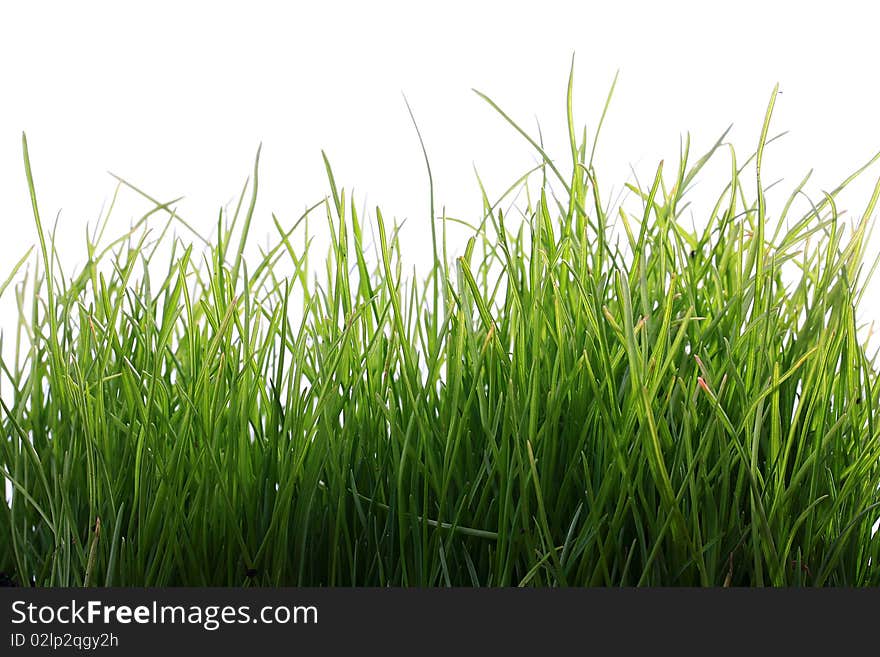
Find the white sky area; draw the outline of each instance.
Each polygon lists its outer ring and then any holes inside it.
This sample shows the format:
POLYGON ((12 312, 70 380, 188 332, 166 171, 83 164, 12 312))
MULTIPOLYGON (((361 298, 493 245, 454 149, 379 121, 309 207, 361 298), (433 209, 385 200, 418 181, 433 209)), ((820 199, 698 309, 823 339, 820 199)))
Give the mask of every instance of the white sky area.
MULTIPOLYGON (((421 150, 401 93, 407 94, 424 138, 434 173, 437 211, 474 221, 482 211, 475 166, 493 198, 538 161, 535 152, 471 88, 481 89, 530 132, 540 123, 548 153, 569 169, 564 97, 571 58, 575 54, 575 121, 592 136, 614 73, 621 73, 597 152, 596 165, 606 198, 620 191, 632 166, 646 185, 662 158, 673 175, 681 136, 690 131, 697 157, 733 122, 730 138, 742 160, 754 150, 771 90, 780 84, 771 132, 790 131, 765 153, 764 182, 783 178, 771 214, 811 167, 815 171, 806 191, 817 200, 880 149, 877 30, 880 5, 866 2, 800 3, 742 1, 729 6, 702 2, 471 2, 388 2, 4 2, 0 14, 0 283, 36 237, 22 164, 21 132, 27 132, 41 214, 50 227, 57 215, 62 258, 74 264, 85 260, 84 227, 93 225, 116 188, 110 170, 164 201, 184 195, 177 212, 208 235, 214 231, 219 208, 236 200, 261 142, 260 195, 252 232, 255 246, 272 234, 271 211, 286 225, 329 191, 319 151, 326 150, 340 186, 354 190, 359 208, 380 205, 386 218, 408 219, 402 235, 407 255, 417 260, 430 253, 428 187, 421 150)), ((108 232, 118 234, 149 207, 132 192, 122 194, 108 232)), ((878 164, 839 203, 855 217, 861 216, 880 171, 878 164)), ((0 301, 0 324, 9 339, 15 325, 10 287, 0 301)), ((698 192, 719 193, 709 173, 695 192, 696 211, 709 211, 698 192)), ((862 313, 867 320, 880 318, 877 289, 876 281, 862 313)), ((721 176, 728 172, 727 154, 721 152, 716 163, 721 176)))

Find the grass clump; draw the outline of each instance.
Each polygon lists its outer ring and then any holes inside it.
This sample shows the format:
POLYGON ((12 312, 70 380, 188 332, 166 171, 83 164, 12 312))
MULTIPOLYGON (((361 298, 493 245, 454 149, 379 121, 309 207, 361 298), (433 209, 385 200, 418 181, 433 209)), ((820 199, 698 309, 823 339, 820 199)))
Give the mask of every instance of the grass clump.
POLYGON ((710 157, 724 157, 723 138, 695 162, 685 142, 677 168, 659 166, 650 187, 629 186, 641 208, 612 214, 603 204, 591 150, 572 122, 569 85, 570 165, 558 164, 501 112, 537 149, 542 163, 493 203, 489 199, 461 258, 448 257, 446 217, 432 218, 434 263, 426 277, 404 275, 397 232, 379 212, 367 222, 337 185, 325 157, 331 194, 290 226, 275 218, 276 241, 254 260, 245 252, 256 196, 258 175, 204 250, 167 231, 181 220, 169 204, 158 203, 119 240, 87 239, 86 265, 68 277, 57 263, 57 244, 41 223, 25 141, 25 162, 39 241, 35 273, 12 284, 20 311, 13 362, 3 361, 0 468, 15 492, 0 507, 0 569, 17 584, 56 585, 877 585, 878 540, 872 530, 880 502, 880 429, 875 425, 879 372, 862 341, 855 314, 865 290, 864 247, 879 185, 860 220, 848 229, 834 200, 849 180, 798 216, 789 215, 804 180, 781 209, 768 209, 760 174, 773 100, 754 156, 741 162, 730 148, 730 178, 714 206, 700 209, 704 230, 684 226, 685 194, 710 157), (331 242, 320 279, 309 250, 309 215, 324 213, 331 242), (539 192, 505 213, 503 199, 538 175, 539 192), (378 236, 374 258, 363 236, 368 222, 378 236), (146 226, 164 215, 158 239, 146 226), (742 175, 754 163, 757 180, 742 175), (171 263, 157 275, 159 258, 171 263))

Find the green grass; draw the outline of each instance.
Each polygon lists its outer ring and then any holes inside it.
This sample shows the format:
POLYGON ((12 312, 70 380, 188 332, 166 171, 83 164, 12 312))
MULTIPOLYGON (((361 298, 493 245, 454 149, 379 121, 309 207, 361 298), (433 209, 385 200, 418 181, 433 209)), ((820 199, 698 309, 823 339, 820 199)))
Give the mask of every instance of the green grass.
POLYGON ((850 226, 835 201, 848 180, 800 215, 791 214, 806 178, 781 208, 769 207, 760 173, 773 102, 772 98, 754 156, 740 160, 721 138, 707 154, 695 159, 684 142, 678 166, 660 165, 650 187, 629 186, 641 209, 611 212, 603 203, 591 147, 573 124, 568 86, 570 161, 550 160, 539 143, 501 113, 536 148, 541 164, 484 207, 461 257, 451 258, 447 232, 463 223, 443 216, 432 218, 434 264, 426 274, 404 274, 396 225, 359 215, 325 162, 331 193, 297 221, 275 221, 274 246, 254 255, 248 243, 257 190, 257 167, 234 212, 221 214, 209 245, 177 236, 173 203, 157 203, 119 239, 105 238, 106 221, 86 241, 83 268, 65 275, 52 234, 41 221, 25 140, 24 157, 38 238, 37 258, 24 257, 3 287, 17 298, 20 315, 11 359, 2 362, 0 467, 16 492, 0 509, 0 570, 20 585, 701 585, 877 585, 880 540, 871 529, 880 514, 880 430, 875 422, 880 380, 857 318, 869 271, 863 251, 880 184, 850 226), (710 158, 729 160, 730 177, 713 207, 689 208, 685 195, 710 158), (316 220, 331 237, 323 264, 309 248, 316 220), (699 217, 705 229, 686 228, 685 209, 699 217))

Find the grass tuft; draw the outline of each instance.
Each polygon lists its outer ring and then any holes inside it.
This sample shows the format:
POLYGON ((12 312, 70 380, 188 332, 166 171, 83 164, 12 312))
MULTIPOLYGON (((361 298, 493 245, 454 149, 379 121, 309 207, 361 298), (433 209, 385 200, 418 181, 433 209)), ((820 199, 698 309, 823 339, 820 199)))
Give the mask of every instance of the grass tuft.
POLYGON ((324 156, 331 194, 290 225, 274 217, 274 245, 253 259, 246 248, 256 200, 259 156, 233 217, 221 212, 216 239, 187 241, 168 229, 186 224, 172 209, 123 182, 151 202, 150 211, 117 240, 87 237, 85 265, 67 276, 58 263, 58 244, 41 222, 26 138, 24 160, 39 245, 33 275, 19 275, 30 254, 0 277, 19 303, 14 359, 0 361, 0 469, 14 491, 0 506, 0 570, 7 581, 41 586, 162 585, 538 585, 859 586, 880 584, 874 524, 880 514, 879 372, 856 319, 868 273, 864 250, 880 182, 859 221, 847 227, 835 199, 862 169, 799 216, 789 214, 806 178, 779 211, 769 206, 761 178, 775 89, 754 155, 741 163, 722 138, 694 161, 686 140, 675 170, 661 163, 649 188, 628 184, 638 207, 610 212, 602 203, 592 148, 572 123, 570 79, 567 108, 571 162, 552 161, 539 143, 484 94, 479 94, 534 147, 542 162, 495 202, 488 201, 461 258, 448 257, 447 225, 465 223, 435 214, 431 179, 432 266, 426 276, 404 275, 397 226, 359 216, 324 156), (709 160, 729 156, 731 176, 712 207, 699 209, 703 229, 685 227, 686 193, 709 160), (323 212, 331 242, 321 269, 310 250, 309 218, 323 212), (378 257, 369 257, 363 235, 367 226, 378 233, 378 257), (525 187, 527 199, 502 212, 504 199, 525 187), (146 225, 166 217, 158 239, 146 225), (528 186, 540 175, 537 195, 528 186))

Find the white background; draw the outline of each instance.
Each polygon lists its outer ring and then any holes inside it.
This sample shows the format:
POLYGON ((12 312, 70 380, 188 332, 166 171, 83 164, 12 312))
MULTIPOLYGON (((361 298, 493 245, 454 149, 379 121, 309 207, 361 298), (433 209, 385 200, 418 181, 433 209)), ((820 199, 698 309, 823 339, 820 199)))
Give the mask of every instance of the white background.
MULTIPOLYGON (((252 235, 260 240, 271 233, 270 211, 286 225, 328 191, 319 150, 327 150, 340 185, 354 187, 359 205, 382 206, 384 215, 408 220, 404 233, 411 254, 427 248, 428 190, 421 152, 401 92, 409 99, 423 134, 434 171, 438 211, 473 220, 482 210, 473 166, 494 195, 537 161, 534 152, 470 88, 482 89, 530 131, 539 120, 550 154, 566 162, 565 89, 572 52, 576 57, 575 119, 593 131, 615 70, 620 78, 597 154, 597 167, 608 196, 621 189, 633 166, 641 178, 650 178, 659 159, 676 162, 680 135, 690 131, 700 153, 732 122, 730 139, 744 159, 755 147, 769 94, 777 81, 781 89, 772 130, 791 133, 767 151, 765 181, 784 178, 781 189, 790 190, 811 167, 816 170, 807 190, 817 199, 880 149, 877 30, 880 16, 876 3, 665 2, 399 2, 3 2, 0 21, 0 281, 35 238, 21 157, 21 131, 27 131, 42 215, 49 225, 57 215, 65 259, 83 260, 85 225, 94 223, 116 187, 109 169, 163 200, 185 195, 178 212, 208 234, 216 224, 218 208, 236 199, 262 141, 261 194, 252 235)), ((116 210, 110 232, 120 232, 147 207, 129 192, 116 210)), ((880 171, 876 166, 841 204, 859 217, 880 171)), ((15 317, 0 313, 0 325, 9 335, 15 317)), ((880 318, 880 310, 867 306, 865 318, 880 318)))

